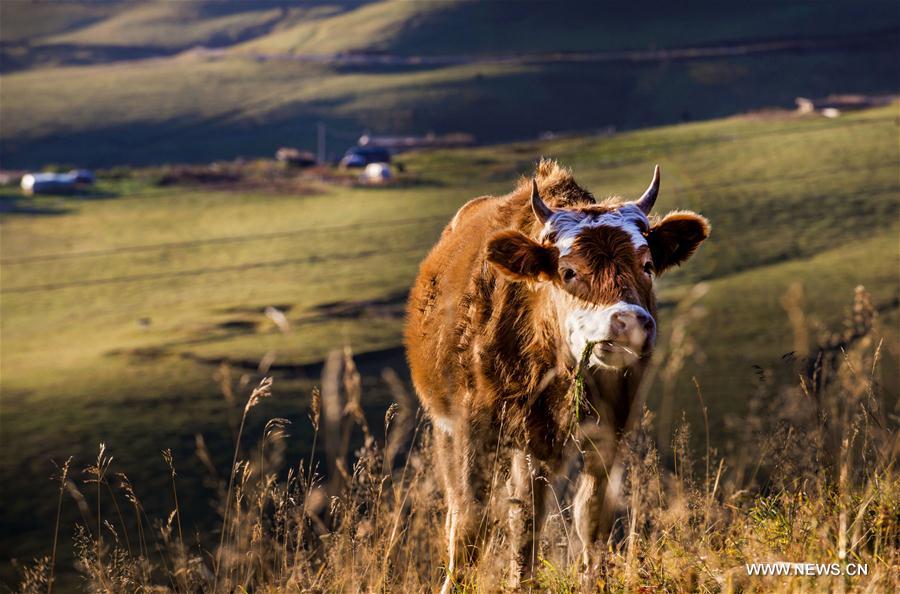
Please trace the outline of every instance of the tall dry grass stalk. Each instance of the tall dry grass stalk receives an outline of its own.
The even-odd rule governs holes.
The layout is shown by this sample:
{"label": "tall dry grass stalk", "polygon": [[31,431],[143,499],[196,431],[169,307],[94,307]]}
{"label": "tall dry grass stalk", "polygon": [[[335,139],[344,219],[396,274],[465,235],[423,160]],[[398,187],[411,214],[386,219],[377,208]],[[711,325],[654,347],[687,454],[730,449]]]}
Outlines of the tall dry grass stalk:
{"label": "tall dry grass stalk", "polygon": [[53,535],[51,556],[49,566],[49,574],[47,586],[47,593],[51,594],[53,585],[60,525],[63,497],[71,463],[73,459],[70,455],[62,465],[57,467],[58,472],[57,477],[59,485],[55,522]]}
{"label": "tall dry grass stalk", "polygon": [[[711,437],[701,377],[693,379],[704,425],[699,445],[692,442],[692,429],[682,416],[669,443],[658,442],[658,416],[641,407],[620,448],[621,495],[613,536],[590,553],[594,563],[585,569],[569,526],[571,488],[565,479],[554,486],[536,577],[522,588],[550,592],[884,592],[897,588],[900,533],[900,483],[897,476],[897,415],[879,380],[880,341],[875,312],[865,291],[858,289],[844,329],[813,339],[796,336],[795,349],[807,348],[811,356],[792,360],[799,382],[785,386],[763,373],[756,388],[748,387],[748,411],[732,421],[725,440]],[[136,547],[102,518],[99,495],[112,461],[102,446],[96,463],[86,471],[99,492],[95,519],[64,471],[59,483],[75,496],[85,522],[76,539],[77,566],[84,590],[109,592],[429,592],[440,587],[444,557],[444,506],[435,477],[430,432],[403,384],[392,371],[384,374],[397,402],[385,414],[385,441],[375,439],[363,414],[361,380],[348,350],[330,354],[324,367],[321,392],[314,392],[309,416],[313,427],[310,457],[284,468],[287,420],[270,420],[255,451],[239,447],[248,415],[260,400],[271,395],[271,380],[265,378],[250,394],[236,431],[236,445],[226,485],[220,486],[222,517],[216,546],[185,548],[182,535],[172,540],[172,516],[152,530],[131,484],[122,476],[118,488],[133,506]],[[478,566],[459,591],[498,592],[508,588],[505,523],[486,516],[484,528],[489,534]],[[745,564],[759,562],[861,563],[868,566],[868,576],[749,577]],[[691,351],[689,329],[702,289],[680,311],[673,340],[650,371],[657,383],[674,382]],[[50,591],[55,554],[23,569],[22,591]],[[315,447],[322,432],[328,476],[319,472]],[[498,463],[493,480],[500,491],[509,469]],[[784,300],[787,308],[798,306],[801,293],[795,290]],[[213,462],[198,438],[198,454],[208,468]],[[789,318],[796,328],[807,318],[793,311]],[[363,445],[351,454],[352,434]],[[174,464],[168,456],[171,479],[175,481]],[[671,405],[662,414],[676,417]]]}

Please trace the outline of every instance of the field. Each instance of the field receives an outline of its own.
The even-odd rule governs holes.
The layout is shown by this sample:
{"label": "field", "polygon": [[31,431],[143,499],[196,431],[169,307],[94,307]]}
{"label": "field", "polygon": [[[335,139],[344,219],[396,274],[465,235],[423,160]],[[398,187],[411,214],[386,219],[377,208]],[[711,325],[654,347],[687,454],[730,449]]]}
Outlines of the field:
{"label": "field", "polygon": [[[0,585],[12,591],[436,591],[443,573],[443,512],[433,471],[430,431],[411,394],[401,336],[406,295],[419,263],[457,209],[474,196],[506,193],[544,157],[559,159],[596,196],[637,196],[659,162],[663,188],[655,211],[690,208],[710,218],[713,236],[686,266],[659,279],[661,344],[648,374],[645,418],[620,451],[625,484],[619,525],[591,568],[578,566],[565,495],[551,515],[533,589],[552,592],[870,592],[896,590],[900,529],[897,428],[900,385],[900,104],[827,117],[794,113],[795,98],[836,94],[897,95],[900,29],[895,1],[792,0],[611,3],[530,1],[282,0],[0,0],[0,170],[94,168],[100,180],[89,192],[59,197],[29,197],[0,185]],[[369,188],[329,164],[300,172],[270,160],[281,145],[315,151],[318,125],[325,124],[326,161],[334,161],[363,134],[471,133],[475,147],[401,153],[393,183]],[[866,563],[870,577],[748,578],[743,564],[767,561]],[[482,562],[457,590],[479,592],[507,586],[502,531],[492,529]]]}
{"label": "field", "polygon": [[[727,423],[745,413],[761,377],[778,385],[795,381],[784,355],[798,350],[783,298],[794,285],[802,285],[802,307],[812,325],[811,340],[842,321],[857,284],[867,287],[878,315],[875,333],[883,338],[879,382],[890,400],[896,397],[898,381],[898,253],[897,106],[835,118],[781,116],[747,116],[619,134],[403,155],[404,172],[396,186],[357,188],[307,180],[291,193],[274,187],[159,186],[159,170],[114,171],[98,185],[97,196],[23,199],[10,190],[2,196],[2,374],[4,451],[0,478],[5,486],[2,525],[4,557],[25,559],[47,553],[55,506],[50,460],[74,455],[77,468],[89,463],[101,440],[141,493],[149,517],[167,515],[167,474],[159,450],[170,447],[177,460],[183,519],[189,533],[208,526],[215,493],[195,452],[200,433],[217,467],[227,469],[240,405],[222,397],[223,382],[241,394],[260,378],[259,364],[276,380],[276,395],[255,410],[243,435],[255,442],[270,416],[293,420],[286,452],[288,461],[309,455],[311,434],[305,419],[311,387],[320,380],[321,362],[330,351],[347,345],[356,353],[365,395],[363,408],[375,428],[393,395],[380,376],[386,366],[405,374],[399,342],[403,301],[418,262],[459,205],[478,194],[507,192],[540,156],[554,157],[573,168],[579,181],[599,194],[636,195],[644,187],[655,161],[663,168],[663,189],[657,209],[692,208],[710,218],[714,235],[687,267],[661,279],[662,329],[668,332],[679,301],[703,286],[697,317],[687,325],[689,356],[665,389],[650,394],[663,445],[683,410],[695,425],[701,420],[692,377],[702,386],[715,445],[723,448],[734,439]],[[61,542],[67,549],[78,510],[66,502]],[[291,329],[287,334],[264,311],[271,306],[284,313]]]}
{"label": "field", "polygon": [[[533,2],[509,19],[503,2],[384,2],[334,3],[242,2],[38,3],[10,0],[0,5],[3,18],[2,73],[3,165],[7,168],[40,167],[50,163],[90,166],[198,162],[246,156],[269,156],[281,145],[314,148],[318,122],[327,124],[328,157],[337,157],[365,131],[395,134],[469,132],[482,144],[530,139],[542,133],[635,128],[715,118],[762,107],[792,108],[796,96],[819,97],[834,93],[894,93],[898,64],[896,15],[892,2],[768,2],[751,6],[703,1],[679,8],[662,1],[636,7],[579,2],[560,10],[552,3]],[[665,52],[688,48],[701,53],[676,59]],[[713,49],[737,52],[716,56]],[[501,35],[491,27],[502,21]]]}

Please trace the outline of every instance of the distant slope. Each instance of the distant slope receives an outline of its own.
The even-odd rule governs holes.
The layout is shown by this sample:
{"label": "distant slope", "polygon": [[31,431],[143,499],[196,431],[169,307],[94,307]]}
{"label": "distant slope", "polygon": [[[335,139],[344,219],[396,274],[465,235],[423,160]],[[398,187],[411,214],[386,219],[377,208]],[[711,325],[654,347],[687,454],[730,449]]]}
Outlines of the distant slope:
{"label": "distant slope", "polygon": [[103,63],[168,55],[194,47],[226,47],[268,34],[275,30],[302,22],[313,23],[356,8],[366,0],[340,2],[327,1],[297,2],[289,0],[256,0],[249,2],[234,0],[146,0],[124,1],[66,0],[47,2],[32,0],[4,0],[0,5],[0,44],[3,72],[50,65]]}
{"label": "distant slope", "polygon": [[96,63],[167,54],[197,46],[233,48],[235,52],[269,54],[325,54],[339,52],[371,52],[410,55],[472,55],[520,53],[585,52],[687,47],[780,38],[845,37],[897,29],[900,25],[893,1],[871,0],[867,2],[799,0],[753,2],[698,0],[682,5],[662,0],[628,3],[523,1],[519,2],[480,2],[473,0],[439,0],[420,2],[401,0],[323,0],[303,2],[288,0],[197,0],[183,1],[149,0],[126,1],[64,0],[43,3],[35,0],[4,0],[0,5],[0,42],[3,46],[4,70],[57,63]]}
{"label": "distant slope", "polygon": [[[296,53],[321,54],[345,51],[382,51],[390,49],[394,40],[400,38],[409,27],[413,27],[421,21],[438,22],[443,9],[454,4],[442,1],[428,2],[408,2],[396,0],[383,0],[326,18],[316,19],[307,18],[241,45],[235,50],[265,53]],[[441,23],[453,27],[456,23]],[[461,45],[466,42],[460,39]]]}
{"label": "distant slope", "polygon": [[796,95],[821,96],[836,92],[895,93],[900,54],[888,48],[873,51],[770,54],[740,58],[632,64],[463,65],[423,69],[414,67],[373,69],[338,68],[285,61],[265,62],[235,58],[211,59],[195,56],[105,65],[54,68],[4,75],[2,82],[0,159],[5,167],[38,167],[49,162],[96,166],[208,160],[270,154],[283,145],[315,148],[317,121],[328,124],[328,154],[336,157],[366,129],[381,133],[470,132],[482,143],[534,137],[545,131],[597,130],[611,125],[623,129],[723,116],[763,106],[792,107]]}
{"label": "distant slope", "polygon": [[0,43],[7,45],[21,43],[32,44],[45,37],[87,27],[96,22],[100,22],[115,15],[123,6],[119,2],[38,2],[31,0],[4,0],[0,5]]}
{"label": "distant slope", "polygon": [[400,0],[381,0],[330,18],[299,23],[262,36],[235,49],[303,54],[318,54],[341,51],[371,51],[411,55],[589,51],[665,48],[784,37],[845,36],[898,27],[895,3],[883,0],[862,3],[849,0],[826,1],[804,0],[745,2],[706,0],[678,3],[662,0],[629,3],[524,1],[520,2],[480,2],[472,0],[444,0],[417,3]]}
{"label": "distant slope", "polygon": [[[433,2],[377,1],[296,3],[279,0],[252,2],[147,2],[34,4],[40,8],[32,19],[23,0],[2,2],[5,31],[30,31],[4,40],[0,94],[0,159],[5,167],[38,167],[49,162],[91,166],[208,160],[270,154],[281,144],[313,149],[317,122],[327,123],[330,156],[337,156],[365,130],[389,133],[468,132],[484,143],[531,138],[542,132],[633,128],[717,117],[767,106],[792,107],[795,96],[819,96],[838,92],[897,93],[900,64],[900,23],[892,2],[804,1],[750,3],[703,0],[682,8],[671,3]],[[755,43],[771,39],[812,41],[812,47],[746,55],[673,60],[663,55],[634,62],[627,51]],[[311,56],[345,52],[406,57],[405,65],[310,63]],[[553,52],[615,52],[614,61],[553,62]],[[466,57],[541,55],[547,59],[510,63],[475,64]],[[417,64],[416,58],[455,56],[453,64]],[[198,46],[218,48],[212,53],[185,51]]]}
{"label": "distant slope", "polygon": [[[214,12],[208,9],[214,5],[197,2],[148,2],[122,10],[106,19],[62,34],[41,39],[43,45],[57,45],[82,46],[103,45],[129,47],[144,46],[161,50],[176,50],[198,45],[209,45],[216,46],[229,45],[261,31],[265,31],[284,16],[285,9],[265,3],[245,3],[233,5],[239,10],[221,10]],[[219,3],[219,7],[230,7]]]}

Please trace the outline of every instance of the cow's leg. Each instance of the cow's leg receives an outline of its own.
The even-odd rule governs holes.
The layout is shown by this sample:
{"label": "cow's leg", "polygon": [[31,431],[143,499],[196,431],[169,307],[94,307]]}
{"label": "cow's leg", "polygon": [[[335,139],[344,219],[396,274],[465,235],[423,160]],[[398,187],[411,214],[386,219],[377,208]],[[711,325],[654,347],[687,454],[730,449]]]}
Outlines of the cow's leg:
{"label": "cow's leg", "polygon": [[598,541],[608,539],[612,526],[614,500],[608,493],[616,448],[616,441],[612,427],[592,424],[581,429],[580,441],[583,452],[584,464],[577,485],[573,505],[573,516],[576,532],[582,545],[582,561],[585,567],[590,567],[590,552],[592,545]]}
{"label": "cow's leg", "polygon": [[435,447],[435,459],[443,487],[446,505],[445,532],[448,554],[448,561],[445,578],[440,594],[448,594],[453,591],[453,586],[456,576],[459,557],[460,535],[460,522],[464,495],[461,483],[460,467],[457,458],[454,436],[444,427],[435,427],[434,431]]}
{"label": "cow's leg", "polygon": [[485,447],[473,438],[473,432],[468,425],[457,424],[449,438],[451,464],[447,491],[449,495],[448,502],[447,536],[448,540],[448,561],[447,574],[441,592],[448,593],[452,591],[454,584],[463,582],[469,569],[476,562],[487,532],[486,503],[486,488]]}
{"label": "cow's leg", "polygon": [[449,540],[455,503],[459,496],[455,491],[458,484],[458,474],[454,458],[453,438],[444,428],[436,426],[433,430],[434,446],[434,462],[438,472],[439,481],[443,491],[447,512],[445,520],[445,534]]}
{"label": "cow's leg", "polygon": [[512,454],[509,483],[509,534],[513,557],[511,570],[512,586],[516,589],[522,579],[530,579],[533,575],[534,566],[539,552],[540,532],[544,522],[546,511],[546,499],[548,484],[541,480],[542,467],[522,450],[514,450]]}

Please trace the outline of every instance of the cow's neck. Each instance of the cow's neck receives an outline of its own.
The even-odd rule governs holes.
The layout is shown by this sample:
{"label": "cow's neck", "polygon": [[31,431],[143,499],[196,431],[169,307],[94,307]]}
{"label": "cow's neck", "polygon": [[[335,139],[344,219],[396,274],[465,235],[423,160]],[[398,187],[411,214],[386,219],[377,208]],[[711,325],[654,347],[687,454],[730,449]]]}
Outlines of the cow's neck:
{"label": "cow's neck", "polygon": [[584,373],[585,379],[585,392],[596,411],[609,416],[617,429],[624,429],[629,419],[643,372],[643,366],[640,362],[637,366],[617,370],[607,369],[591,369]]}

